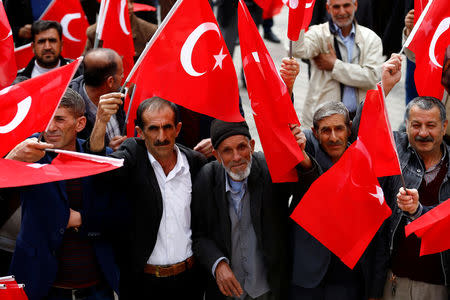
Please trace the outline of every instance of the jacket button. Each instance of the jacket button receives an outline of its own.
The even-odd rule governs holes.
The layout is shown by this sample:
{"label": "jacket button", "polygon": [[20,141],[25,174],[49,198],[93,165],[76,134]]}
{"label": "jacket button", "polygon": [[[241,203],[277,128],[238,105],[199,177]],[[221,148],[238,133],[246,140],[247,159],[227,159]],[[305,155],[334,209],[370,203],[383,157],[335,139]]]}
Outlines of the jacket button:
{"label": "jacket button", "polygon": [[421,173],[421,170],[419,169],[416,170],[418,171],[416,172]]}
{"label": "jacket button", "polygon": [[65,231],[62,227],[59,232],[61,233],[59,234],[64,234]]}

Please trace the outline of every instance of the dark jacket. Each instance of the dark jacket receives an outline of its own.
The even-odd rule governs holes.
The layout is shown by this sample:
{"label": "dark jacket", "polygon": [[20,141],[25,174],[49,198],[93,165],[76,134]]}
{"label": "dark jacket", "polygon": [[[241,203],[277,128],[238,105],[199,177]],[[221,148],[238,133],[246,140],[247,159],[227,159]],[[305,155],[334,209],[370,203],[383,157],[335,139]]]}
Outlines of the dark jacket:
{"label": "dark jacket", "polygon": [[[288,184],[272,184],[266,161],[262,153],[254,153],[251,170],[247,183],[250,194],[250,207],[252,222],[258,242],[258,247],[262,251],[267,270],[269,286],[276,299],[286,299],[288,272],[287,244],[288,200],[292,192],[292,186]],[[215,279],[212,275],[212,267],[219,257],[225,257],[231,260],[231,224],[225,187],[226,180],[224,168],[216,160],[206,165],[201,171],[193,189],[193,198],[191,207],[192,213],[193,249],[196,256],[209,273],[206,299],[226,299],[218,289]]]}
{"label": "dark jacket", "polygon": [[7,0],[3,1],[10,26],[12,31],[13,37],[14,42],[16,47],[29,43],[31,40],[19,38],[18,33],[20,28],[28,24],[33,24],[33,19],[32,10],[30,0]]}
{"label": "dark jacket", "polygon": [[[119,264],[121,273],[120,286],[121,299],[140,299],[139,287],[146,288],[138,283],[142,279],[144,267],[155,246],[163,211],[163,201],[155,173],[148,157],[148,152],[143,140],[139,138],[130,138],[123,142],[119,149],[110,156],[117,158],[124,159],[124,166],[111,173],[114,186],[119,190],[124,192],[127,200],[127,209],[121,213],[128,217],[125,225],[118,229],[117,233],[119,244],[118,252]],[[199,170],[206,163],[206,158],[202,155],[181,145],[177,145],[182,153],[186,155],[189,164],[192,181],[194,181]]]}
{"label": "dark jacket", "polygon": [[[35,60],[34,56],[25,68],[18,71],[17,76],[24,76],[28,78],[31,78],[32,72],[35,65]],[[66,59],[61,56],[59,57],[61,64],[60,62],[60,66],[63,66],[70,63],[74,61],[75,60],[70,59]],[[77,70],[74,76],[74,79],[82,74],[83,74],[83,65],[81,64]]]}
{"label": "dark jacket", "polygon": [[[11,265],[11,273],[15,276],[17,281],[25,284],[25,290],[30,300],[41,299],[46,296],[55,279],[57,272],[57,252],[61,245],[69,218],[69,208],[65,185],[65,181],[59,181],[19,188],[22,205],[22,219],[20,232],[17,238],[15,250]],[[119,273],[115,261],[112,244],[109,239],[108,230],[120,215],[120,211],[114,209],[113,199],[109,190],[97,176],[82,177],[83,193],[83,208],[80,212],[82,217],[83,223],[80,230],[93,244],[98,263],[108,283],[114,290],[118,291]],[[38,163],[51,163],[55,155],[48,152]],[[77,139],[77,150],[83,152],[82,140]]]}
{"label": "dark jacket", "polygon": [[[96,116],[96,112],[90,111],[88,103],[91,101],[87,96],[83,89],[84,81],[84,76],[80,75],[72,80],[69,85],[69,87],[76,91],[81,95],[84,101],[86,106],[86,110],[85,114],[86,118],[86,125],[82,131],[78,133],[78,137],[85,139],[89,138],[89,137],[92,132],[95,122]],[[122,104],[115,115],[119,126],[121,134],[125,125],[125,118],[126,116],[123,108],[123,104]],[[105,135],[105,144],[108,145],[110,141],[107,135]]]}

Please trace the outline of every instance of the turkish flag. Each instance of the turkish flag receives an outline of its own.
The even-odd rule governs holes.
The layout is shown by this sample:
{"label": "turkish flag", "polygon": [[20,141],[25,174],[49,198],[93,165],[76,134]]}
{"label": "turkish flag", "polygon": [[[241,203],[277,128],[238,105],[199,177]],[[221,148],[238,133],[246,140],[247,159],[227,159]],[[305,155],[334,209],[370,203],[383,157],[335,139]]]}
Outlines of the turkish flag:
{"label": "turkish flag", "polygon": [[15,61],[14,50],[14,46],[11,28],[5,11],[2,2],[0,2],[0,89],[10,85],[14,80],[17,74],[17,70]]}
{"label": "turkish flag", "polygon": [[235,122],[244,121],[239,111],[239,93],[236,72],[231,58],[217,24],[215,17],[207,0],[178,0],[169,14],[152,38],[141,55],[127,81],[136,84],[136,88],[128,124],[127,123],[128,135],[134,135],[134,122],[138,105],[144,100],[153,96],[157,96],[180,105],[186,108],[224,121]]}
{"label": "turkish flag", "polygon": [[290,217],[326,247],[341,259],[352,270],[385,219],[391,215],[391,211],[384,199],[383,192],[373,170],[370,154],[362,141],[358,139],[346,150],[341,158],[326,172],[313,183]]}
{"label": "turkish flag", "polygon": [[14,49],[15,61],[18,70],[25,68],[34,56],[33,49],[32,51],[31,43],[24,45]]}
{"label": "turkish flag", "polygon": [[133,10],[134,12],[147,11],[156,11],[156,8],[153,6],[148,5],[134,2],[133,5]]}
{"label": "turkish flag", "polygon": [[420,16],[427,4],[428,0],[414,0],[414,23],[415,25]]}
{"label": "turkish flag", "polygon": [[2,142],[0,145],[0,158],[5,155],[19,143],[32,134],[38,132],[45,130],[58,106],[60,100],[78,67],[81,62],[81,57],[79,59],[62,67],[58,68],[36,77],[6,88],[0,91],[0,139]]}
{"label": "turkish flag", "polygon": [[295,166],[304,159],[301,151],[290,129],[289,124],[300,124],[286,86],[277,71],[272,59],[269,54],[260,35],[244,2],[240,0],[238,10],[238,24],[242,61],[247,84],[247,88],[256,125],[273,182],[293,182],[298,180]]}
{"label": "turkish flag", "polygon": [[447,235],[450,229],[450,201],[447,200],[431,210],[409,224],[405,228],[406,237],[413,233],[414,233],[421,238],[421,243],[420,256],[437,253],[450,249],[450,239],[446,238]]}
{"label": "turkish flag", "polygon": [[378,177],[397,175],[401,174],[401,170],[392,130],[386,110],[382,87],[378,83],[377,90],[369,90],[367,93],[362,112],[358,135],[359,137],[364,143],[372,159],[374,172],[377,178]]}
{"label": "turkish flag", "polygon": [[28,298],[23,288],[23,286],[19,287],[3,286],[5,285],[0,284],[0,299],[5,300],[27,300]]}
{"label": "turkish flag", "polygon": [[52,160],[51,164],[28,163],[24,162],[6,159],[0,159],[0,168],[2,171],[0,175],[0,188],[32,185],[77,178],[89,176],[113,170],[123,166],[123,159],[118,159],[107,157],[88,154],[70,151],[55,149],[55,153],[59,153],[57,157]]}
{"label": "turkish flag", "polygon": [[86,30],[89,25],[79,0],[53,0],[43,14],[40,19],[45,20],[51,20],[59,22],[61,24],[63,31],[63,49],[61,55],[66,58],[77,59],[84,51],[87,37],[86,36]]}
{"label": "turkish flag", "polygon": [[442,100],[444,89],[441,84],[442,66],[444,59],[445,51],[449,43],[450,37],[450,1],[446,0],[430,0],[424,10],[422,14],[413,29],[405,44],[405,46],[415,53],[416,60],[415,81],[419,96],[432,96]]}
{"label": "turkish flag", "polygon": [[126,78],[134,64],[134,58],[135,52],[133,39],[131,29],[127,0],[108,0],[103,4],[103,8],[99,17],[98,28],[99,39],[103,41],[103,48],[109,48],[114,50],[122,57],[124,69],[124,78]]}

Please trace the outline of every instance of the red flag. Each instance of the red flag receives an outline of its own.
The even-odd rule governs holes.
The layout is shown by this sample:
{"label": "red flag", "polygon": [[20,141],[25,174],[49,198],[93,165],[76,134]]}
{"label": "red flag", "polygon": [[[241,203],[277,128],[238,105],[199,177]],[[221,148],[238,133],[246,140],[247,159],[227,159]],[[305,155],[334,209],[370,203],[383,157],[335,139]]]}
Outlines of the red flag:
{"label": "red flag", "polygon": [[14,282],[15,283],[4,283],[0,284],[0,299],[5,300],[27,300],[28,298],[24,290],[24,285],[22,284],[18,284]]}
{"label": "red flag", "polygon": [[86,30],[89,25],[79,0],[53,0],[42,15],[40,19],[45,20],[52,20],[61,23],[63,31],[63,49],[61,54],[63,57],[75,59],[79,57],[83,53],[85,46],[87,37],[86,36]]}
{"label": "red flag", "polygon": [[64,66],[48,72],[44,74],[17,84],[6,88],[0,91],[0,139],[2,142],[0,145],[0,158],[5,155],[20,142],[32,134],[41,131],[45,130],[55,111],[63,94],[81,62],[81,57],[78,60]]}
{"label": "red flag", "polygon": [[138,105],[144,100],[153,96],[158,96],[197,112],[226,121],[236,122],[243,121],[239,111],[239,94],[236,73],[234,66],[217,24],[215,17],[207,0],[178,0],[170,12],[147,45],[126,82],[135,83],[137,87],[134,98],[128,124],[128,135],[132,135],[134,131],[134,121]]}
{"label": "red flag", "polygon": [[449,43],[450,37],[450,1],[446,0],[430,0],[424,10],[422,14],[413,29],[405,44],[405,46],[415,53],[416,60],[415,81],[419,96],[432,96],[442,100],[444,89],[441,84],[442,64],[444,59],[445,51]]}
{"label": "red flag", "polygon": [[307,30],[310,24],[312,18],[314,7],[316,0],[307,0],[305,3],[305,8],[302,26],[301,29],[303,29]]}
{"label": "red flag", "polygon": [[383,90],[381,86],[377,85],[378,90],[369,90],[367,93],[361,117],[358,136],[367,148],[372,159],[374,172],[377,177],[389,176],[401,174],[401,170],[395,143],[385,105],[383,94]]}
{"label": "red flag", "polygon": [[32,185],[44,183],[64,180],[89,176],[117,169],[123,165],[123,159],[118,159],[76,152],[55,149],[55,152],[59,153],[57,157],[49,164],[29,163],[6,159],[0,159],[0,168],[2,171],[0,175],[0,188]]}
{"label": "red flag", "polygon": [[370,155],[362,141],[358,139],[344,153],[337,163],[313,183],[290,217],[337,256],[350,268],[354,267],[377,231],[385,219],[390,216],[391,210],[384,200],[383,192],[373,171]]}
{"label": "red flag", "polygon": [[14,49],[15,59],[16,65],[18,70],[25,68],[30,61],[34,56],[33,49],[32,51],[31,43],[24,45]]}
{"label": "red flag", "polygon": [[106,0],[103,7],[97,26],[97,31],[99,39],[103,41],[103,48],[109,48],[114,50],[122,57],[124,69],[124,78],[128,75],[134,64],[134,58],[135,52],[133,39],[131,29],[127,0]]}
{"label": "red flag", "polygon": [[297,41],[299,37],[300,32],[303,26],[304,21],[305,7],[307,2],[312,0],[282,0],[289,8],[288,30],[287,34],[288,38],[292,41]]}
{"label": "red flag", "polygon": [[14,53],[14,46],[11,28],[5,11],[2,3],[0,0],[0,89],[10,85],[14,80],[16,76],[17,72]]}
{"label": "red flag", "polygon": [[415,25],[417,21],[427,4],[428,0],[414,0],[414,23]]}
{"label": "red flag", "polygon": [[286,86],[279,75],[244,2],[240,0],[238,10],[238,22],[242,61],[247,84],[247,89],[251,102],[254,118],[273,182],[292,182],[298,180],[295,166],[304,159],[302,153],[290,129],[288,124],[300,124]]}
{"label": "red flag", "polygon": [[440,204],[414,221],[407,225],[405,228],[406,237],[413,233],[414,233],[421,238],[421,243],[420,256],[437,253],[450,249],[450,239],[445,238],[450,230],[450,201],[447,200]]}
{"label": "red flag", "polygon": [[148,5],[139,3],[134,2],[136,3],[133,3],[133,10],[134,12],[147,11],[156,11],[156,8],[153,6]]}

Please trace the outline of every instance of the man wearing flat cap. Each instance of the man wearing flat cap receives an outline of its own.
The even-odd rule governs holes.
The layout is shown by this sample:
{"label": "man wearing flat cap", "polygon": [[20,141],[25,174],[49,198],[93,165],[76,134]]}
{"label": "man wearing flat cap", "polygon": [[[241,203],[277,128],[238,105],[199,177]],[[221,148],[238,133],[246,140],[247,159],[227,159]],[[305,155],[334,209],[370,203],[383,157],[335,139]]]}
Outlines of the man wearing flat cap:
{"label": "man wearing flat cap", "polygon": [[291,130],[306,158],[297,167],[301,184],[273,184],[263,153],[254,152],[255,141],[251,137],[246,122],[232,123],[214,120],[211,126],[211,138],[214,149],[213,153],[217,160],[206,165],[201,169],[193,188],[191,210],[192,214],[193,250],[200,263],[207,268],[210,275],[207,284],[206,299],[252,299],[265,300],[286,299],[288,266],[287,262],[286,229],[288,218],[288,199],[292,193],[303,194],[309,185],[319,174],[319,169],[316,163],[310,159],[304,150],[306,140],[304,135],[296,125]]}

